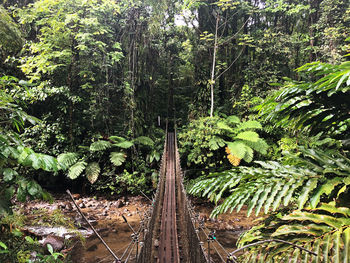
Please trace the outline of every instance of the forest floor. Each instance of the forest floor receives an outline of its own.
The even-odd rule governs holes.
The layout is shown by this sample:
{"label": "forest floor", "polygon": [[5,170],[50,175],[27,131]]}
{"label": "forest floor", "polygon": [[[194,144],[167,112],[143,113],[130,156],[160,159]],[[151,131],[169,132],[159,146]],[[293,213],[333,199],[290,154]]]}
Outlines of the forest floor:
{"label": "forest floor", "polygon": [[[113,262],[112,258],[103,245],[91,231],[69,199],[67,195],[54,195],[54,202],[32,201],[17,205],[17,213],[25,217],[23,230],[29,234],[36,237],[42,244],[51,243],[56,250],[64,254],[70,255],[72,262],[77,263],[104,263]],[[118,257],[122,257],[123,253],[132,240],[131,236],[132,232],[128,225],[123,220],[122,215],[124,215],[131,226],[137,231],[144,212],[149,208],[150,202],[142,196],[130,197],[126,199],[111,200],[101,197],[83,197],[77,194],[74,196],[77,203],[83,212]],[[195,211],[199,214],[199,218],[203,220],[208,232],[215,229],[217,240],[222,244],[224,249],[217,245],[216,246],[223,258],[226,259],[226,251],[230,252],[235,248],[237,239],[242,232],[250,228],[253,224],[254,217],[246,218],[246,208],[244,208],[238,213],[228,213],[220,215],[218,218],[210,218],[210,213],[213,208],[213,204],[201,199],[192,199]],[[215,262],[220,262],[218,257],[213,255]],[[131,263],[135,253],[133,252],[130,258]],[[205,241],[206,237],[202,233],[201,238]],[[83,235],[85,240],[81,242]],[[128,256],[127,252],[124,259]]]}

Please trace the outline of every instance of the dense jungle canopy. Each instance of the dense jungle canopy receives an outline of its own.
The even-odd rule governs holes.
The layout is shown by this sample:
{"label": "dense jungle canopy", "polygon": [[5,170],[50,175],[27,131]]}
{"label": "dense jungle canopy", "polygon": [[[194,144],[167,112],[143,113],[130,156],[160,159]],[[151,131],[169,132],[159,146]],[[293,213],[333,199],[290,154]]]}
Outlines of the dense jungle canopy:
{"label": "dense jungle canopy", "polygon": [[67,188],[86,194],[98,194],[112,197],[145,193],[151,196],[157,184],[159,163],[163,149],[165,124],[167,119],[177,127],[181,158],[189,193],[209,199],[216,204],[213,215],[248,206],[248,214],[265,215],[264,220],[243,235],[239,241],[239,246],[275,237],[297,243],[317,253],[315,258],[288,244],[270,242],[267,247],[250,247],[242,257],[249,262],[264,258],[264,262],[276,262],[290,256],[298,262],[350,262],[350,201],[349,196],[350,174],[350,2],[345,0],[142,0],[2,0],[0,6],[0,192],[0,262],[13,262],[8,259],[12,227],[8,220],[15,203],[37,198],[50,199],[53,192],[60,192]]}

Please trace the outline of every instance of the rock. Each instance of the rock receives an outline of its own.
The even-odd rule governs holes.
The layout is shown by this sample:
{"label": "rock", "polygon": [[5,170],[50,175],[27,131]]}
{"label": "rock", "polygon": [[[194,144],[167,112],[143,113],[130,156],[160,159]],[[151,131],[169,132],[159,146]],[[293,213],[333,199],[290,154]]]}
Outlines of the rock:
{"label": "rock", "polygon": [[69,203],[67,203],[64,208],[67,210],[73,210],[73,206]]}
{"label": "rock", "polygon": [[55,252],[62,250],[62,249],[64,246],[64,238],[56,236],[50,235],[43,240],[42,245],[45,248],[47,248],[47,245],[50,244]]}
{"label": "rock", "polygon": [[32,251],[30,254],[30,258],[31,262],[35,262],[37,258],[37,252],[36,251]]}
{"label": "rock", "polygon": [[157,239],[155,239],[154,244],[154,245],[157,249],[159,246],[159,240]]}
{"label": "rock", "polygon": [[94,201],[90,201],[86,203],[86,207],[93,207],[94,205]]}
{"label": "rock", "polygon": [[96,244],[95,244],[91,246],[86,250],[89,251],[94,251],[98,249],[96,248],[98,248]]}
{"label": "rock", "polygon": [[115,202],[115,207],[118,208],[125,206],[124,205],[123,201],[121,200],[119,200]]}
{"label": "rock", "polygon": [[82,201],[79,205],[80,208],[85,208],[86,207],[84,203]]}
{"label": "rock", "polygon": [[104,210],[103,210],[102,214],[103,216],[107,216],[108,214],[108,210],[106,209]]}
{"label": "rock", "polygon": [[80,198],[80,194],[72,194],[72,196],[76,199]]}

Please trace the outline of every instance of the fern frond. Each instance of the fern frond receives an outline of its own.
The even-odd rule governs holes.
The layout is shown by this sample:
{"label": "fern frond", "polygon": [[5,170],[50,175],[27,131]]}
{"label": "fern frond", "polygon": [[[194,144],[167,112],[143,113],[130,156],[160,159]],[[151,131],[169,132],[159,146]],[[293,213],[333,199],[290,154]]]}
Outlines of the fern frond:
{"label": "fern frond", "polygon": [[147,146],[152,146],[154,145],[154,141],[150,138],[145,136],[141,136],[136,138],[132,141],[137,144],[141,144]]}
{"label": "fern frond", "polygon": [[[241,236],[238,242],[239,247],[259,241],[276,238],[282,240],[287,241],[305,248],[317,254],[317,256],[312,255],[289,244],[277,242],[270,242],[265,245],[248,248],[242,256],[242,260],[249,258],[257,254],[264,258],[264,262],[281,262],[277,260],[290,257],[291,254],[296,262],[349,262],[350,258],[350,219],[348,218],[349,208],[343,207],[336,207],[334,202],[326,204],[322,204],[319,209],[305,209],[302,211],[295,211],[271,222],[267,225],[263,224],[253,228]],[[327,211],[346,211],[346,215],[342,213],[329,214]]]}
{"label": "fern frond", "polygon": [[[313,209],[318,205],[324,195],[328,196],[334,192],[334,195],[343,193],[350,184],[350,174],[346,172],[350,164],[349,160],[345,157],[337,156],[338,165],[331,160],[336,157],[319,155],[319,151],[312,151],[313,160],[322,156],[318,161],[323,163],[314,163],[314,169],[308,169],[309,165],[305,167],[305,161],[301,161],[300,165],[290,166],[283,165],[277,162],[255,162],[262,167],[246,167],[242,166],[232,170],[223,172],[198,179],[192,187],[190,193],[205,196],[217,202],[225,192],[230,194],[212,212],[213,216],[235,209],[239,210],[244,205],[248,205],[248,215],[250,215],[255,208],[255,214],[258,215],[263,207],[266,215],[270,210],[275,211],[282,205],[287,206],[296,201],[299,209],[302,209],[309,204]],[[306,152],[303,160],[311,153]],[[334,174],[343,175],[334,177]],[[335,192],[336,188],[341,190]]]}
{"label": "fern frond", "polygon": [[119,166],[122,165],[122,164],[125,160],[125,154],[121,152],[111,152],[110,155],[110,160],[115,166]]}
{"label": "fern frond", "polygon": [[68,177],[71,179],[75,179],[81,175],[85,168],[87,164],[83,161],[79,161],[69,168]]}
{"label": "fern frond", "polygon": [[228,149],[229,149],[231,154],[241,159],[243,159],[245,156],[247,151],[247,147],[244,142],[238,140],[233,142],[228,142],[227,145]]}
{"label": "fern frond", "polygon": [[68,169],[71,166],[77,162],[79,158],[79,155],[77,153],[71,152],[67,152],[69,153],[64,153],[59,155],[57,158],[58,163],[60,167],[64,170]]}
{"label": "fern frond", "polygon": [[266,154],[269,147],[265,140],[264,140],[260,138],[260,139],[255,142],[251,141],[245,141],[245,144],[251,148],[255,151],[264,155]]}
{"label": "fern frond", "polygon": [[209,140],[208,145],[209,143],[209,148],[212,150],[217,150],[222,147],[225,146],[225,142],[222,138],[215,136]]}
{"label": "fern frond", "polygon": [[230,115],[232,116],[228,116],[226,119],[227,122],[231,124],[239,124],[241,122],[239,117],[238,117],[234,115]]}
{"label": "fern frond", "polygon": [[115,144],[112,145],[119,147],[120,148],[127,149],[133,146],[134,145],[133,142],[132,142],[125,140],[120,142],[119,142]]}
{"label": "fern frond", "polygon": [[102,140],[98,140],[100,141],[93,142],[90,146],[90,151],[94,152],[97,151],[102,151],[108,149],[112,147],[112,143],[111,143],[108,141]]}
{"label": "fern frond", "polygon": [[96,162],[91,162],[93,163],[89,163],[86,168],[86,174],[87,178],[91,184],[95,183],[97,180],[100,173],[100,167],[98,163]]}
{"label": "fern frond", "polygon": [[250,120],[239,124],[236,129],[238,131],[250,129],[262,129],[262,126],[260,122],[254,120]]}
{"label": "fern frond", "polygon": [[238,139],[251,142],[259,142],[257,141],[261,138],[259,138],[259,134],[253,131],[243,131],[245,132],[238,133],[236,137],[234,138],[237,139]]}

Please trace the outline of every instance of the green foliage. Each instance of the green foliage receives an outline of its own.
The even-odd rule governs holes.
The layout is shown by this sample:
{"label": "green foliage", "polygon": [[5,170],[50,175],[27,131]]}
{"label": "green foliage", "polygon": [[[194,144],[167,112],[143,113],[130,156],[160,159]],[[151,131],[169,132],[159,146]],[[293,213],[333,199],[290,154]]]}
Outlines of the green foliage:
{"label": "green foliage", "polygon": [[323,203],[317,208],[313,209],[307,208],[303,210],[296,210],[289,214],[283,215],[278,215],[268,223],[256,227],[242,235],[239,241],[239,246],[243,246],[246,244],[271,238],[281,239],[303,247],[316,253],[316,257],[288,244],[276,242],[266,243],[265,245],[248,248],[245,252],[244,258],[249,259],[249,262],[256,262],[261,259],[265,262],[272,262],[289,260],[291,258],[296,261],[301,260],[308,262],[346,262],[350,259],[349,254],[350,230],[350,222],[349,218],[350,212],[349,208],[337,206],[334,201],[330,203]]}
{"label": "green foliage", "polygon": [[345,62],[338,65],[334,65],[318,62],[305,64],[305,65],[297,69],[297,72],[306,74],[306,76],[310,78],[314,76],[316,81],[307,81],[301,82],[291,81],[282,88],[258,107],[260,113],[266,120],[273,121],[276,126],[298,130],[305,129],[314,133],[317,133],[323,130],[327,130],[329,134],[343,134],[348,132],[349,122],[348,113],[350,109],[347,102],[350,98],[350,62]]}
{"label": "green foliage", "polygon": [[2,5],[0,5],[0,54],[3,55],[8,55],[8,53],[16,52],[18,51],[22,48],[23,42],[22,36],[17,24],[14,22]]}
{"label": "green foliage", "polygon": [[[60,154],[57,158],[60,167],[64,170],[68,170],[68,177],[71,179],[75,179],[82,175],[84,171],[87,179],[92,185],[96,182],[101,172],[101,167],[106,167],[106,165],[104,156],[108,154],[109,156],[109,160],[113,165],[117,166],[121,166],[126,160],[126,154],[123,152],[115,152],[116,148],[127,149],[134,145],[133,143],[129,141],[122,137],[116,136],[110,136],[109,141],[105,140],[98,140],[91,143],[89,147],[81,146],[80,148],[80,152],[75,153],[73,152],[69,152]],[[150,142],[154,142],[149,138],[145,136],[134,139],[139,140],[148,146]]]}
{"label": "green foliage", "polygon": [[64,153],[59,155],[57,158],[57,160],[60,166],[64,169],[66,169],[74,164],[78,161],[79,157],[80,156],[76,153],[72,153],[67,152],[69,153]]}
{"label": "green foliage", "polygon": [[181,152],[187,156],[188,164],[203,164],[208,162],[209,166],[219,165],[222,160],[211,161],[209,158],[213,156],[213,152],[227,146],[232,154],[240,159],[242,159],[248,163],[252,161],[254,151],[255,151],[261,154],[266,154],[268,146],[266,142],[261,138],[260,138],[258,133],[254,131],[262,128],[261,124],[257,121],[254,120],[242,121],[236,116],[230,116],[226,118],[212,117],[214,118],[203,118],[194,121],[189,124],[188,128],[179,134],[179,137],[181,145]]}
{"label": "green foliage", "polygon": [[111,152],[110,155],[110,160],[115,166],[119,166],[122,165],[122,164],[125,160],[125,154],[120,152]]}
{"label": "green foliage", "polygon": [[109,141],[99,140],[100,141],[93,142],[90,146],[90,151],[92,152],[99,151],[103,151],[112,147],[112,145]]}
{"label": "green foliage", "polygon": [[92,185],[97,180],[101,170],[99,164],[96,162],[91,162],[93,163],[89,163],[89,164],[86,168],[86,174],[87,178]]}
{"label": "green foliage", "polygon": [[83,161],[79,161],[77,162],[69,168],[68,177],[73,180],[74,179],[75,179],[81,175],[87,165],[87,163]]}
{"label": "green foliage", "polygon": [[[41,170],[49,172],[58,172],[58,162],[54,157],[44,154],[34,152],[31,148],[27,147],[20,139],[18,133],[13,130],[20,131],[24,128],[26,120],[35,121],[38,120],[24,112],[17,104],[12,96],[1,90],[0,93],[0,105],[2,109],[0,116],[0,120],[3,124],[0,129],[0,192],[1,196],[0,201],[0,215],[11,212],[10,208],[11,204],[10,200],[15,197],[23,203],[28,198],[48,198],[49,196],[33,178],[29,176],[27,170]],[[3,81],[7,78],[2,78],[1,81]]]}
{"label": "green foliage", "polygon": [[350,182],[350,161],[344,156],[336,152],[326,153],[320,150],[313,150],[300,148],[301,156],[290,156],[295,159],[293,166],[284,165],[280,163],[271,161],[267,162],[256,162],[261,166],[260,168],[250,167],[241,167],[228,171],[211,174],[197,179],[191,188],[189,193],[208,197],[211,200],[217,202],[222,198],[225,193],[230,193],[212,212],[213,216],[230,211],[236,208],[239,212],[243,205],[248,205],[248,217],[254,209],[256,217],[264,207],[264,214],[274,211],[279,210],[281,206],[288,206],[296,203],[299,209],[303,208],[307,205],[316,208],[322,197],[336,196],[347,189]]}

